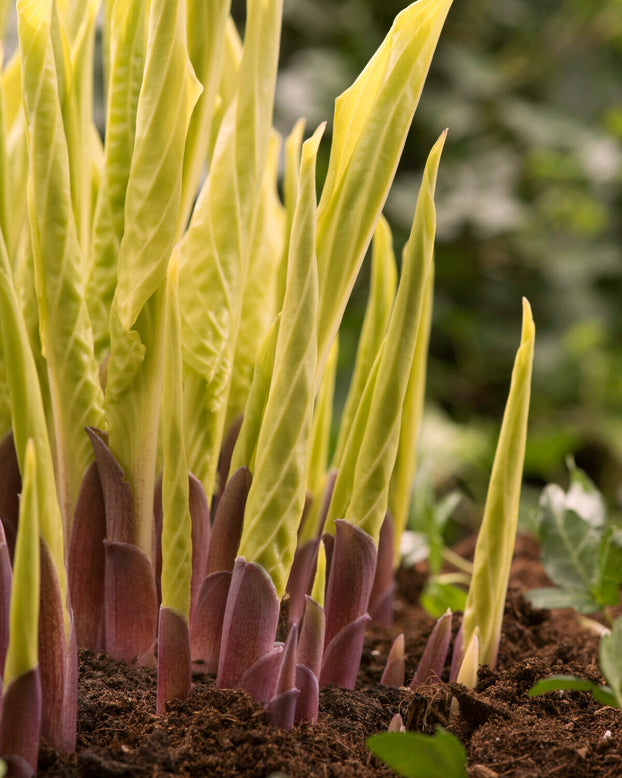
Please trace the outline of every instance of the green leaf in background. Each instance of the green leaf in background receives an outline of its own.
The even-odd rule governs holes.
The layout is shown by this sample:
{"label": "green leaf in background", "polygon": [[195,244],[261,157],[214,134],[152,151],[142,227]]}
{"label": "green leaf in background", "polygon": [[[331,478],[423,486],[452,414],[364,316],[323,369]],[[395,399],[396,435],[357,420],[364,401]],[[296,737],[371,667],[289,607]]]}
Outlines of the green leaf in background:
{"label": "green leaf in background", "polygon": [[137,107],[135,139],[125,201],[126,213],[132,216],[125,221],[118,259],[117,282],[111,310],[111,351],[107,370],[106,407],[111,449],[119,461],[132,487],[135,513],[135,543],[150,559],[152,554],[153,502],[162,370],[164,288],[168,264],[175,241],[181,196],[183,158],[189,121],[201,88],[193,72],[186,46],[185,2],[181,0],[154,0],[150,5],[148,37],[144,75]]}
{"label": "green leaf in background", "polygon": [[463,612],[466,604],[467,593],[465,589],[443,580],[437,576],[432,576],[427,581],[421,593],[419,600],[422,607],[432,616],[438,620],[449,608],[452,612]]}
{"label": "green leaf in background", "polygon": [[520,344],[516,354],[509,392],[492,469],[484,512],[478,535],[473,564],[473,571],[462,622],[463,646],[468,646],[475,632],[479,629],[479,663],[495,666],[496,662],[511,562],[514,551],[527,431],[535,337],[535,328],[529,304],[523,297],[523,321]]}
{"label": "green leaf in background", "polygon": [[311,138],[303,144],[298,191],[298,200],[293,222],[289,251],[287,281],[278,335],[271,383],[258,439],[253,479],[247,500],[239,555],[251,562],[258,562],[272,578],[279,598],[283,595],[295,549],[297,533],[304,506],[306,490],[306,468],[315,395],[314,380],[316,364],[317,324],[317,268],[315,250],[316,208],[315,168],[317,152],[324,129],[322,124]]}
{"label": "green leaf in background", "polygon": [[243,52],[236,81],[237,90],[223,118],[206,181],[199,195],[189,227],[181,243],[180,303],[182,314],[184,361],[188,368],[186,375],[186,390],[194,401],[194,413],[186,419],[189,465],[192,472],[202,483],[208,496],[213,492],[218,458],[226,416],[231,378],[253,232],[272,128],[272,112],[280,36],[282,0],[268,3],[249,3]]}
{"label": "green leaf in background", "polygon": [[462,744],[454,735],[439,727],[433,736],[411,732],[387,732],[374,735],[368,738],[366,743],[374,755],[383,761],[394,771],[405,778],[466,778],[466,752]]}
{"label": "green leaf in background", "polygon": [[420,0],[402,11],[396,18],[386,38],[352,86],[336,100],[333,136],[328,171],[318,210],[317,241],[320,299],[318,321],[322,324],[318,333],[318,365],[317,386],[357,275],[386,199],[425,80],[451,0]]}
{"label": "green leaf in background", "polygon": [[537,696],[554,691],[589,691],[597,701],[604,705],[615,707],[620,707],[618,700],[609,687],[605,686],[600,686],[593,682],[588,680],[566,675],[555,675],[537,682],[528,692],[529,697]]}
{"label": "green leaf in background", "polygon": [[570,607],[585,613],[599,611],[606,605],[616,605],[619,600],[619,587],[622,580],[622,531],[606,527],[606,508],[601,494],[585,473],[570,463],[570,486],[567,492],[555,484],[548,485],[543,491],[535,519],[537,526],[543,564],[546,573],[557,588],[535,589],[526,594],[535,607]]}
{"label": "green leaf in background", "polygon": [[[83,290],[83,267],[71,196],[68,147],[61,110],[62,86],[57,79],[59,73],[68,79],[70,66],[56,61],[57,52],[54,45],[54,3],[19,0],[17,7],[24,98],[27,118],[30,153],[29,188],[28,202],[42,351],[46,361],[53,413],[55,468],[59,500],[66,530],[70,527],[82,477],[93,455],[84,427],[103,427],[103,400],[97,365],[93,357],[92,333]],[[60,37],[57,48],[64,49]]]}

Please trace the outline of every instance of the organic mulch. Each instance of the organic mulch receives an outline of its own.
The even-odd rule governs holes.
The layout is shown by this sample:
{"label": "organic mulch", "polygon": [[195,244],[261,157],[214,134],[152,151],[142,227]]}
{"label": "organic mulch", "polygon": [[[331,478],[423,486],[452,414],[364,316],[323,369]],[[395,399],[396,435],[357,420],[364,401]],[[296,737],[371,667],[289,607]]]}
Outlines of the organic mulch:
{"label": "organic mulch", "polygon": [[[170,702],[165,715],[155,716],[156,674],[153,668],[128,667],[103,656],[80,651],[78,728],[77,751],[72,754],[59,753],[42,743],[38,776],[117,776],[163,778],[167,776],[243,776],[263,778],[275,773],[293,778],[361,778],[394,775],[364,746],[367,736],[386,729],[394,713],[399,712],[410,728],[430,734],[440,724],[459,736],[468,753],[468,774],[474,778],[568,776],[579,778],[622,776],[622,711],[601,706],[586,692],[556,692],[530,699],[526,691],[539,679],[564,672],[602,683],[598,662],[598,636],[580,625],[572,611],[535,611],[524,598],[524,590],[546,584],[535,541],[522,537],[517,540],[497,669],[481,668],[476,691],[446,683],[413,691],[382,686],[379,681],[391,642],[400,631],[406,635],[407,683],[412,676],[434,621],[415,604],[426,574],[424,567],[399,572],[394,626],[369,630],[356,690],[330,688],[321,691],[319,721],[285,732],[269,726],[263,710],[242,691],[216,690],[210,676],[194,673],[194,693],[184,702]],[[460,551],[467,557],[473,546],[466,543]],[[458,713],[452,716],[451,699],[457,700]]]}

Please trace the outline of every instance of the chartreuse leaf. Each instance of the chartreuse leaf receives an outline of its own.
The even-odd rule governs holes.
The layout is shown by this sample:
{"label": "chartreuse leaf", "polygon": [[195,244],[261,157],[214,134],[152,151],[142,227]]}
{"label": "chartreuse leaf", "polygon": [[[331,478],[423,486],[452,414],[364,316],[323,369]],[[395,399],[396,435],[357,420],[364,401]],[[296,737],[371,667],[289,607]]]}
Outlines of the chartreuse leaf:
{"label": "chartreuse leaf", "polygon": [[38,649],[39,599],[40,595],[39,534],[39,516],[40,502],[38,494],[38,479],[36,453],[33,439],[28,439],[25,450],[24,465],[22,472],[22,489],[20,503],[18,529],[15,547],[9,623],[9,640],[4,669],[3,682],[5,689],[11,682],[39,666]]}
{"label": "chartreuse leaf", "polygon": [[570,487],[566,493],[556,484],[549,484],[543,491],[535,518],[540,542],[544,569],[556,588],[552,587],[530,591],[527,596],[536,607],[571,607],[581,612],[595,612],[607,605],[616,605],[619,600],[619,587],[622,580],[622,531],[606,526],[606,509],[602,496],[588,476],[570,463]]}
{"label": "chartreuse leaf", "polygon": [[[5,239],[5,243],[8,243],[9,233],[9,210],[10,206],[9,193],[9,185],[10,181],[9,176],[10,171],[7,144],[7,137],[8,131],[6,113],[3,78],[0,78],[0,227]],[[0,38],[0,73],[2,72],[3,60],[4,55],[2,43]]]}
{"label": "chartreuse leaf", "polygon": [[359,404],[340,463],[328,517],[331,521],[342,516],[359,526],[377,541],[387,508],[390,481],[398,448],[403,404],[411,372],[423,306],[426,284],[432,265],[436,219],[433,199],[438,168],[446,133],[443,133],[431,151],[425,169],[410,236],[403,253],[402,274],[386,333]]}
{"label": "chartreuse leaf", "polygon": [[338,438],[333,459],[333,466],[338,468],[349,433],[351,428],[369,375],[385,335],[395,296],[397,281],[397,271],[390,227],[385,218],[381,216],[376,227],[372,243],[372,261],[369,297],[359,340],[354,369],[346,402],[341,417]]}
{"label": "chartreuse leaf", "polygon": [[532,697],[554,691],[561,691],[565,690],[574,691],[589,691],[597,701],[604,705],[615,707],[622,707],[609,686],[600,686],[593,682],[586,679],[580,679],[572,676],[564,675],[556,675],[539,681],[532,687],[528,690],[528,696]]}
{"label": "chartreuse leaf", "polygon": [[107,355],[110,347],[110,312],[117,279],[117,260],[125,223],[125,201],[135,140],[137,108],[144,70],[147,40],[148,6],[141,0],[128,0],[128,2],[115,2],[112,10],[109,35],[104,37],[109,43],[109,78],[107,82],[107,119],[102,176],[93,218],[92,235],[86,293],[93,328],[96,358],[99,362]]}
{"label": "chartreuse leaf", "polygon": [[53,3],[19,0],[17,7],[24,98],[27,118],[30,153],[29,186],[29,212],[35,279],[39,310],[39,327],[43,354],[46,360],[53,415],[56,478],[61,509],[66,529],[70,526],[82,477],[92,457],[92,451],[83,429],[88,426],[103,427],[103,406],[97,366],[93,357],[92,333],[83,291],[82,262],[71,200],[67,142],[64,131],[57,74],[65,70],[56,63],[52,37]]}
{"label": "chartreuse leaf", "polygon": [[3,39],[5,34],[9,11],[11,3],[11,0],[0,0],[0,41]]}
{"label": "chartreuse leaf", "polygon": [[272,323],[261,345],[254,368],[253,377],[244,413],[244,417],[232,456],[230,472],[234,473],[238,468],[244,466],[254,472],[257,443],[269,394],[274,366],[281,316],[279,315]]}
{"label": "chartreuse leaf", "polygon": [[433,736],[412,732],[384,732],[369,737],[365,742],[373,754],[384,762],[399,775],[408,778],[417,778],[422,775],[428,778],[466,778],[466,752],[460,741],[453,735],[439,727]]}
{"label": "chartreuse leaf", "polygon": [[0,110],[3,114],[4,128],[1,128],[4,136],[3,141],[6,145],[6,157],[2,162],[0,175],[6,182],[0,186],[5,186],[5,221],[1,226],[4,232],[6,244],[10,259],[14,261],[17,251],[19,239],[23,232],[27,206],[26,194],[29,163],[28,157],[26,123],[23,108],[21,84],[21,72],[18,50],[2,72],[0,78],[1,85],[0,92],[3,105]]}
{"label": "chartreuse leaf", "polygon": [[420,0],[402,11],[396,18],[386,38],[353,85],[336,100],[332,146],[327,176],[318,210],[317,245],[320,298],[318,319],[322,324],[318,334],[318,383],[332,342],[338,329],[346,304],[389,190],[407,134],[451,0]]}
{"label": "chartreuse leaf", "polygon": [[164,285],[168,263],[175,240],[181,193],[181,175],[187,128],[200,88],[189,61],[185,38],[185,1],[153,0],[150,6],[149,27],[144,76],[137,107],[135,140],[125,202],[127,217],[119,252],[117,284],[111,310],[111,350],[107,373],[106,410],[110,433],[110,446],[125,472],[133,491],[135,518],[135,544],[151,559],[152,549],[154,478],[160,408]]}
{"label": "chartreuse leaf", "polygon": [[426,281],[421,317],[413,361],[404,402],[398,449],[389,491],[389,507],[394,523],[394,566],[398,568],[400,559],[400,540],[407,525],[416,463],[416,450],[419,428],[423,412],[428,348],[432,315],[434,280],[434,269],[432,265]]}
{"label": "chartreuse leaf", "polygon": [[277,310],[281,311],[285,290],[287,267],[287,259],[289,248],[289,241],[297,197],[297,192],[302,142],[306,123],[304,119],[299,119],[286,139],[284,147],[283,196],[285,208],[285,243],[283,253],[283,260],[280,264],[277,281]]}
{"label": "chartreuse leaf", "polygon": [[218,89],[221,77],[225,42],[225,31],[232,0],[218,0],[206,3],[202,0],[188,0],[187,5],[187,40],[190,59],[197,77],[203,86],[203,91],[194,110],[188,131],[183,166],[182,201],[180,210],[178,235],[181,235],[186,227],[198,189],[200,177],[204,169],[209,145],[210,131]]}
{"label": "chartreuse leaf", "polygon": [[272,113],[281,21],[282,1],[249,3],[243,53],[237,78],[237,90],[223,118],[207,178],[196,203],[190,225],[181,243],[180,303],[182,314],[184,360],[187,365],[186,390],[193,399],[193,413],[188,419],[187,439],[190,469],[202,483],[207,495],[212,494],[218,458],[227,410],[230,383],[254,226],[272,126]]}
{"label": "chartreuse leaf", "polygon": [[7,374],[10,398],[13,436],[21,473],[25,470],[27,440],[33,439],[37,465],[36,469],[38,509],[40,533],[56,571],[63,609],[65,637],[69,641],[70,631],[70,618],[67,606],[67,580],[64,561],[63,525],[56,490],[52,457],[43,405],[36,368],[21,308],[15,289],[11,270],[3,239],[0,234],[0,336],[6,364],[12,366]]}
{"label": "chartreuse leaf", "polygon": [[63,109],[64,124],[68,147],[72,203],[84,268],[88,267],[90,249],[93,202],[92,180],[93,86],[93,66],[95,23],[100,1],[96,0],[87,0],[80,3],[73,2],[65,21],[70,36],[69,69],[67,76],[67,86]]}
{"label": "chartreuse leaf", "polygon": [[535,328],[529,303],[523,298],[523,319],[521,340],[514,364],[509,392],[491,474],[483,517],[478,536],[473,564],[473,573],[467,597],[462,625],[463,646],[468,646],[476,628],[480,634],[480,663],[495,667],[509,574],[515,541],[526,438],[535,336]]}
{"label": "chartreuse leaf", "polygon": [[224,115],[232,102],[238,88],[238,79],[243,47],[241,39],[233,19],[229,16],[226,21],[224,40],[223,59],[214,111],[211,124],[207,156],[211,160]]}
{"label": "chartreuse leaf", "polygon": [[298,192],[298,201],[291,234],[286,290],[276,346],[273,374],[257,444],[253,480],[248,496],[239,554],[248,560],[259,563],[273,579],[279,598],[283,595],[296,545],[296,536],[305,501],[305,473],[315,395],[314,385],[317,327],[317,269],[315,252],[316,200],[315,177],[315,160],[324,125],[303,145]]}
{"label": "chartreuse leaf", "polygon": [[191,519],[189,509],[189,490],[188,471],[183,432],[183,399],[181,337],[181,323],[178,294],[179,252],[176,247],[169,263],[166,292],[163,383],[161,420],[163,461],[162,494],[163,517],[162,536],[162,573],[161,578],[162,606],[177,611],[188,623],[190,607],[190,585],[192,573]]}
{"label": "chartreuse leaf", "polygon": [[281,139],[277,132],[273,132],[270,139],[268,157],[261,189],[243,298],[241,316],[236,346],[226,420],[226,427],[243,412],[253,374],[253,368],[262,340],[277,312],[276,281],[284,243],[284,210],[279,199],[277,189],[277,178]]}
{"label": "chartreuse leaf", "polygon": [[306,470],[306,489],[312,500],[309,511],[299,532],[299,547],[318,534],[319,529],[318,525],[323,504],[323,497],[327,482],[327,469],[331,430],[333,418],[333,404],[338,358],[338,336],[333,343],[316,398],[312,424],[309,452]]}

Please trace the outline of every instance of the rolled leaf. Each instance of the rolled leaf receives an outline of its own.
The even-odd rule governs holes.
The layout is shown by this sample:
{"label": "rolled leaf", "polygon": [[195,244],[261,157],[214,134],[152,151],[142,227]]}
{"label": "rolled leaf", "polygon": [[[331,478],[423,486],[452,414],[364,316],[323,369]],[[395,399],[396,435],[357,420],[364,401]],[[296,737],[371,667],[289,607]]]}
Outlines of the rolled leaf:
{"label": "rolled leaf", "polygon": [[305,666],[318,678],[320,674],[325,634],[325,617],[324,610],[313,598],[305,596],[305,605],[300,630],[300,637],[298,645],[297,664]]}
{"label": "rolled leaf", "polygon": [[20,0],[17,7],[24,100],[28,124],[29,150],[29,214],[39,314],[39,322],[42,350],[46,361],[53,413],[55,448],[55,469],[58,492],[65,528],[68,533],[83,475],[92,458],[92,451],[82,429],[87,426],[103,427],[103,398],[93,351],[92,331],[84,296],[82,259],[71,197],[71,184],[68,147],[60,101],[65,97],[57,77],[64,69],[54,45],[53,1]]}
{"label": "rolled leaf", "polygon": [[376,565],[376,548],[371,538],[359,528],[343,520],[337,520],[336,525],[335,543],[331,563],[325,604],[326,620],[325,646],[327,646],[342,629],[366,613]]}
{"label": "rolled leaf", "polygon": [[281,137],[274,131],[270,137],[269,151],[260,193],[249,258],[249,264],[243,294],[242,305],[229,393],[226,426],[235,418],[243,413],[253,374],[253,367],[264,336],[280,308],[277,303],[277,290],[276,285],[278,268],[283,250],[285,215],[278,195],[277,184],[278,167],[281,148]]}
{"label": "rolled leaf", "polygon": [[433,197],[440,158],[446,135],[445,131],[431,150],[424,173],[410,236],[403,252],[402,272],[386,335],[365,389],[341,461],[329,514],[329,528],[331,519],[345,516],[377,539],[387,509],[390,481],[398,449],[403,407],[414,357],[421,319],[426,282],[432,265],[436,219]]}
{"label": "rolled leaf", "polygon": [[218,571],[205,577],[200,590],[190,628],[191,657],[193,662],[201,663],[205,672],[216,674],[218,667],[222,632],[227,601],[232,575],[230,571]]}
{"label": "rolled leaf", "polygon": [[397,16],[389,33],[366,67],[351,87],[336,100],[332,148],[327,176],[318,210],[317,252],[318,256],[320,299],[318,318],[323,324],[318,333],[318,354],[317,385],[359,269],[388,193],[406,137],[451,0],[420,0],[408,7]]}
{"label": "rolled leaf", "polygon": [[144,69],[147,41],[148,5],[141,0],[130,0],[126,2],[104,3],[112,11],[105,40],[104,59],[108,66],[106,115],[107,119],[102,176],[93,218],[91,254],[86,287],[87,300],[94,331],[94,345],[96,358],[99,362],[108,354],[110,346],[109,315],[117,280],[117,259],[125,225],[125,200],[136,133],[136,115]]}
{"label": "rolled leaf", "polygon": [[42,702],[38,650],[40,576],[39,553],[39,526],[36,470],[37,466],[34,442],[30,439],[27,443],[19,526],[15,551],[13,587],[10,605],[10,634],[3,679],[3,703],[0,724],[0,756],[15,755],[28,763],[32,773],[36,773],[40,731]]}
{"label": "rolled leaf", "polygon": [[324,653],[319,681],[320,688],[324,688],[330,685],[351,689],[355,687],[360,665],[363,647],[365,628],[370,619],[369,615],[365,614],[346,625],[327,645]]}
{"label": "rolled leaf", "polygon": [[232,571],[237,554],[241,535],[245,507],[248,494],[252,481],[251,473],[248,468],[240,467],[230,478],[225,488],[216,510],[208,551],[206,565],[206,576],[221,570]]}
{"label": "rolled leaf", "polygon": [[173,609],[162,606],[160,610],[158,633],[158,672],[156,713],[160,715],[164,713],[166,702],[174,699],[183,701],[190,694],[192,686],[191,677],[190,644],[187,618],[182,614],[176,613]]}
{"label": "rolled leaf", "polygon": [[381,683],[389,686],[400,687],[404,685],[405,670],[404,647],[404,635],[402,634],[397,636],[392,644],[381,679]]}
{"label": "rolled leaf", "polygon": [[[51,658],[46,667],[41,660],[41,669],[44,687],[49,690],[55,685],[58,689],[50,696],[55,698],[57,706],[43,715],[54,717],[57,723],[69,726],[57,742],[47,733],[49,740],[59,748],[70,748],[75,735],[75,697],[78,688],[69,688],[73,680],[63,674],[75,659],[75,642],[71,614],[68,604],[67,581],[64,559],[63,523],[57,498],[53,466],[42,397],[34,358],[32,353],[24,320],[17,297],[3,238],[0,234],[0,335],[5,356],[12,370],[8,373],[13,433],[20,470],[24,472],[27,441],[33,439],[37,465],[36,471],[39,526],[45,559],[50,561],[51,577],[58,588],[58,597],[54,597],[47,581],[43,591],[50,596],[41,603],[41,618],[56,625],[62,630],[63,640],[48,642],[59,650],[59,654]],[[47,612],[57,606],[58,612]]]}
{"label": "rolled leaf", "polygon": [[274,585],[268,574],[257,564],[238,557],[235,563],[224,618],[221,647],[216,684],[216,688],[236,688],[245,671],[272,648],[275,638],[278,620],[279,604]]}
{"label": "rolled leaf", "polygon": [[305,475],[315,393],[313,382],[316,358],[317,270],[315,256],[315,164],[319,143],[325,127],[321,126],[303,146],[298,198],[292,229],[286,290],[277,341],[272,379],[258,440],[253,479],[247,502],[240,551],[241,555],[260,564],[274,580],[278,596],[283,595],[294,554],[298,527],[301,519],[306,496]]}
{"label": "rolled leaf", "polygon": [[105,563],[104,541],[106,537],[106,507],[97,465],[93,461],[85,473],[78,498],[69,541],[67,566],[70,593],[75,623],[76,637],[78,645],[95,653],[105,648],[104,623]]}
{"label": "rolled leaf", "polygon": [[206,162],[210,136],[210,132],[219,83],[221,78],[226,36],[225,32],[231,4],[231,0],[222,0],[206,3],[201,0],[191,0],[187,4],[187,36],[189,56],[196,75],[203,87],[203,91],[196,104],[188,130],[183,165],[183,181],[178,233],[180,236],[187,224],[196,195],[200,178]]}
{"label": "rolled leaf", "polygon": [[142,663],[150,662],[155,642],[158,612],[157,594],[151,560],[135,545],[107,540],[105,544],[105,627],[106,651],[115,659],[129,663],[137,660]]}
{"label": "rolled leaf", "polygon": [[296,699],[296,705],[294,721],[295,724],[305,721],[313,723],[317,721],[319,704],[319,687],[317,675],[304,665],[297,665],[296,670],[296,678],[295,683],[299,693]]}
{"label": "rolled leaf", "polygon": [[181,336],[181,322],[178,293],[179,253],[176,248],[170,261],[167,276],[164,348],[164,373],[162,391],[162,410],[161,417],[163,466],[162,489],[162,566],[161,587],[163,608],[174,612],[185,619],[187,629],[190,613],[192,567],[192,525],[189,506],[189,479],[184,437],[183,418],[183,390]]}
{"label": "rolled leaf", "polygon": [[381,214],[373,236],[371,274],[369,296],[357,348],[355,364],[345,405],[341,417],[338,437],[333,458],[333,467],[338,468],[348,436],[368,378],[385,335],[394,300],[397,283],[397,273],[391,229],[385,218]]}
{"label": "rolled leaf", "polygon": [[490,479],[484,514],[478,535],[473,564],[473,573],[467,596],[463,621],[463,645],[468,646],[476,627],[479,631],[479,658],[481,663],[495,666],[496,662],[505,600],[516,533],[526,440],[535,334],[535,328],[529,304],[523,297],[523,321],[520,345],[515,358],[510,387]]}
{"label": "rolled leaf", "polygon": [[201,89],[188,58],[185,27],[185,3],[180,0],[154,0],[150,5],[148,38],[144,74],[137,106],[135,140],[125,201],[126,212],[133,218],[126,220],[117,262],[118,274],[110,318],[111,334],[111,351],[107,369],[106,408],[110,434],[110,445],[132,485],[135,524],[133,541],[148,558],[152,555],[153,507],[156,450],[162,375],[164,282],[176,235],[181,193],[183,156],[190,117]]}
{"label": "rolled leaf", "polygon": [[395,586],[393,550],[394,546],[394,528],[392,515],[388,511],[381,526],[378,544],[377,562],[374,579],[369,601],[369,611],[371,618],[377,623],[389,627],[393,622],[393,597]]}
{"label": "rolled leaf", "polygon": [[305,605],[305,599],[312,582],[312,576],[315,571],[318,549],[320,542],[319,538],[315,538],[297,547],[291,567],[286,589],[289,596],[288,618],[290,625],[299,622]]}
{"label": "rolled leaf", "polygon": [[438,683],[447,658],[451,637],[452,615],[448,609],[437,621],[431,633],[410,685],[411,690],[420,685]]}
{"label": "rolled leaf", "polygon": [[229,389],[242,303],[242,294],[246,281],[251,241],[258,205],[258,197],[265,167],[271,126],[281,20],[282,0],[267,3],[249,3],[243,53],[235,83],[237,90],[222,120],[207,179],[198,198],[189,227],[181,243],[182,265],[180,295],[183,325],[184,359],[188,367],[186,391],[195,399],[193,416],[188,418],[188,449],[191,471],[201,480],[208,495],[212,493],[227,409]]}
{"label": "rolled leaf", "polygon": [[398,448],[395,464],[391,479],[389,494],[389,509],[393,518],[395,528],[394,539],[394,568],[400,565],[400,540],[406,527],[409,513],[412,489],[415,472],[418,434],[423,411],[428,351],[432,315],[434,282],[434,265],[429,270],[424,293],[423,306],[413,361],[403,406],[402,418]]}

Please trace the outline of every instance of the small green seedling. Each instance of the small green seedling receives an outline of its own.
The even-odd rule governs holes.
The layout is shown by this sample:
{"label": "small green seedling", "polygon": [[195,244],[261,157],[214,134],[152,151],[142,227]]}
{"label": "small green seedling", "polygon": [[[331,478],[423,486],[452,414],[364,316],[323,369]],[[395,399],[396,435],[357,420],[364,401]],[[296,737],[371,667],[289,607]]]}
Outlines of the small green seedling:
{"label": "small green seedling", "polygon": [[538,681],[528,692],[529,697],[537,696],[552,691],[570,690],[575,691],[589,691],[597,701],[604,705],[622,709],[622,653],[620,649],[622,645],[622,618],[618,618],[614,623],[611,632],[603,635],[600,645],[599,657],[601,670],[608,684],[600,685],[588,680],[565,675],[558,675]]}
{"label": "small green seedling", "polygon": [[415,778],[422,776],[429,778],[466,778],[466,753],[462,744],[454,735],[439,727],[433,736],[412,732],[385,732],[374,735],[367,739],[366,743],[374,755],[385,763],[398,774],[407,778]]}

